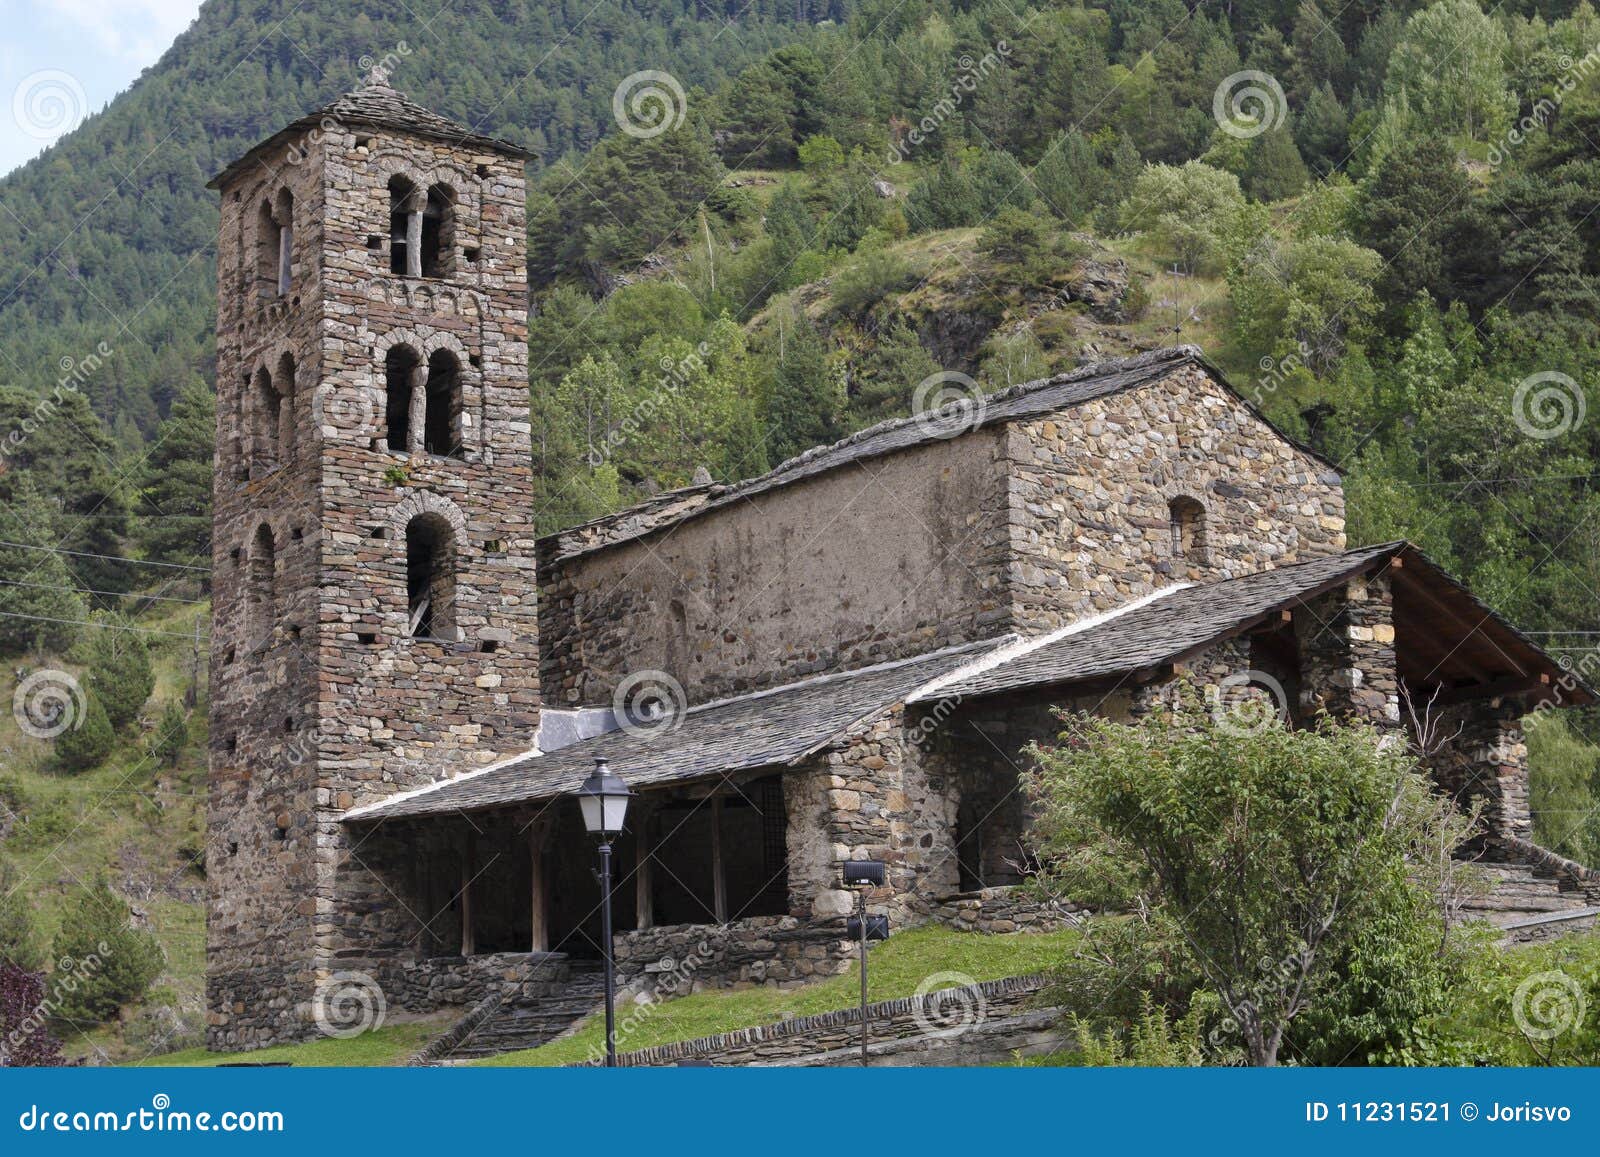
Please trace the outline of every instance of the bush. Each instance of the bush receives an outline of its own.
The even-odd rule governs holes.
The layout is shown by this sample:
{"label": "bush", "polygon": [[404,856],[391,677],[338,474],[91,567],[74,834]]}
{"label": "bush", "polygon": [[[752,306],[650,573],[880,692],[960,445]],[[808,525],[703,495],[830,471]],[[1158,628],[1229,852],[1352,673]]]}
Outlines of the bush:
{"label": "bush", "polygon": [[158,725],[149,749],[151,757],[170,767],[176,766],[188,742],[188,717],[179,701],[172,701],[167,706]]}
{"label": "bush", "polygon": [[135,720],[154,689],[155,681],[147,646],[142,636],[131,630],[115,629],[122,624],[119,619],[106,618],[106,628],[96,632],[90,648],[88,690],[100,700],[113,730],[120,730]]}
{"label": "bush", "polygon": [[0,963],[11,964],[28,971],[38,971],[43,968],[44,958],[38,941],[30,904],[13,867],[9,862],[0,859]]}
{"label": "bush", "polygon": [[99,766],[112,751],[115,741],[115,734],[104,707],[96,693],[87,694],[82,721],[62,732],[54,741],[55,755],[62,768],[70,772],[80,772]]}
{"label": "bush", "polygon": [[68,978],[63,980],[55,1015],[70,1022],[101,1023],[114,1017],[121,1006],[141,999],[164,964],[159,945],[151,933],[132,927],[132,910],[101,876],[69,898],[62,924],[53,942],[53,955],[58,962],[75,961]]}

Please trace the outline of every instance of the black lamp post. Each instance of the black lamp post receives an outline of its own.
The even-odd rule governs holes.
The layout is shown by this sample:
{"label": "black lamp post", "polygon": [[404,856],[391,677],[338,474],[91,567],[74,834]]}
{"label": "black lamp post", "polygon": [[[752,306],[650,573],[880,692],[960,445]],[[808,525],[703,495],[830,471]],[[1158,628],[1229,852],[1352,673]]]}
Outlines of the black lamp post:
{"label": "black lamp post", "polygon": [[622,832],[631,793],[626,783],[610,770],[604,756],[596,759],[595,768],[576,793],[586,830],[598,838],[601,864],[600,875],[602,894],[602,941],[604,972],[606,1028],[606,1067],[616,1067],[616,1058],[611,895],[612,891],[611,855],[613,839]]}
{"label": "black lamp post", "polygon": [[888,920],[886,916],[868,916],[866,908],[866,896],[868,888],[884,886],[886,875],[884,863],[877,861],[846,861],[843,870],[843,883],[857,890],[857,915],[847,921],[847,932],[851,938],[858,940],[860,959],[861,1062],[864,1068],[869,1064],[868,988],[867,956],[869,940],[882,940],[888,937]]}

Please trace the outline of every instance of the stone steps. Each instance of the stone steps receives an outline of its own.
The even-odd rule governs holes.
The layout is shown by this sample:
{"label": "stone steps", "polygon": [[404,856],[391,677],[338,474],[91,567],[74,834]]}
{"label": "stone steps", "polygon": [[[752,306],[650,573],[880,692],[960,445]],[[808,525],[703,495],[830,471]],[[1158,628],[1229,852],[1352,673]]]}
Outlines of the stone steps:
{"label": "stone steps", "polygon": [[498,1009],[443,1057],[440,1063],[451,1064],[536,1047],[556,1038],[599,1009],[604,1002],[604,979],[600,965],[574,962],[568,983],[558,993],[529,1004],[505,1004]]}
{"label": "stone steps", "polygon": [[1506,927],[1527,921],[1565,914],[1577,915],[1594,906],[1595,900],[1573,881],[1542,867],[1523,864],[1480,864],[1494,885],[1488,895],[1467,901],[1462,908],[1469,916],[1486,920],[1498,927]]}

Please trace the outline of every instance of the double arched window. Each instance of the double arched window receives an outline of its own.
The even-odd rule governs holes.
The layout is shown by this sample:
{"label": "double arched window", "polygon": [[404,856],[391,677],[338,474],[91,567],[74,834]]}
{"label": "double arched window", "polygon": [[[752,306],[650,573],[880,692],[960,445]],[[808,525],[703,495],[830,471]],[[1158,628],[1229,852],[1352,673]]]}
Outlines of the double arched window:
{"label": "double arched window", "polygon": [[260,293],[265,297],[283,296],[289,293],[292,283],[292,272],[294,199],[290,191],[286,188],[279,191],[274,199],[262,201],[258,211],[257,238],[257,281]]}
{"label": "double arched window", "polygon": [[292,354],[284,352],[273,370],[262,364],[257,370],[249,387],[250,406],[251,448],[250,475],[259,478],[292,458],[293,444],[293,406],[295,386],[295,362]]}
{"label": "double arched window", "polygon": [[436,184],[424,189],[405,176],[397,175],[389,180],[389,217],[390,273],[410,277],[447,278],[455,272],[456,238],[456,194],[448,185]]}
{"label": "double arched window", "polygon": [[385,356],[386,414],[386,440],[389,450],[409,453],[418,452],[458,458],[463,455],[463,397],[461,365],[455,353],[447,349],[435,350],[424,363],[416,348],[402,344],[390,348]]}

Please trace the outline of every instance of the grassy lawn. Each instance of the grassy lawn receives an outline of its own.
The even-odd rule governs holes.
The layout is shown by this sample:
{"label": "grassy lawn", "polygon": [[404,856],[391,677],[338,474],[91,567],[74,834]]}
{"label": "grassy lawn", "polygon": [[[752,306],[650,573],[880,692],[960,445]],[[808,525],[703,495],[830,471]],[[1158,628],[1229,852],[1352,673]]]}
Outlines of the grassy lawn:
{"label": "grassy lawn", "polygon": [[403,1064],[409,1056],[448,1025],[455,1013],[387,1025],[377,1030],[349,1039],[328,1038],[295,1045],[277,1046],[244,1053],[214,1053],[198,1048],[156,1056],[140,1063],[154,1067],[211,1067],[232,1062],[262,1064],[272,1062],[285,1062],[298,1066],[337,1067],[383,1067]]}
{"label": "grassy lawn", "polygon": [[[982,935],[929,926],[898,934],[871,949],[868,998],[875,1001],[913,995],[924,980],[939,972],[961,973],[980,981],[1041,971],[1058,961],[1077,937],[1073,931],[1038,934]],[[853,1006],[859,1001],[859,976],[854,971],[794,989],[711,990],[647,1008],[618,1008],[618,1048],[626,1051],[705,1036]],[[573,1035],[532,1050],[506,1054],[476,1063],[499,1066],[555,1066],[585,1059],[604,1044],[603,1018],[593,1017]],[[935,987],[953,987],[966,982],[952,979]]]}

